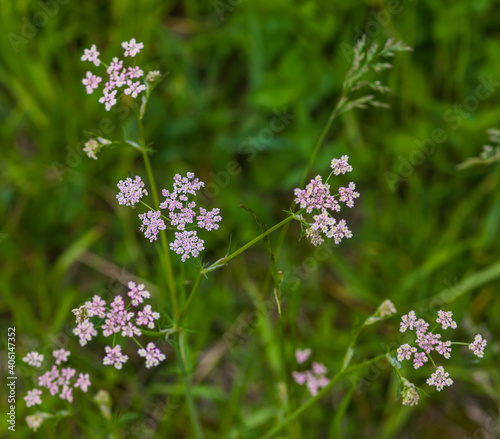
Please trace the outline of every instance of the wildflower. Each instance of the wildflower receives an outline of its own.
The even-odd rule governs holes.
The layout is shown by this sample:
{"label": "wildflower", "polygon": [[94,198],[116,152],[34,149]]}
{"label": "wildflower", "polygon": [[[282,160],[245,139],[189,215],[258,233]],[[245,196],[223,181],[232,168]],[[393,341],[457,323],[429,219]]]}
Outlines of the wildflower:
{"label": "wildflower", "polygon": [[79,387],[83,392],[87,392],[88,388],[91,384],[88,373],[84,374],[80,373],[78,378],[74,385],[75,388]]}
{"label": "wildflower", "polygon": [[85,302],[85,304],[87,311],[89,317],[96,316],[103,318],[105,317],[105,307],[106,303],[100,296],[96,295],[94,295],[92,299],[92,302]]}
{"label": "wildflower", "polygon": [[27,391],[28,394],[24,398],[26,402],[27,407],[33,406],[34,405],[38,405],[42,403],[40,396],[42,393],[42,391],[36,388]]}
{"label": "wildflower", "polygon": [[106,346],[105,349],[106,355],[103,361],[103,365],[113,365],[117,370],[121,369],[123,364],[128,360],[128,356],[122,354],[120,345],[117,345],[113,348]]}
{"label": "wildflower", "polygon": [[144,74],[143,70],[141,69],[137,66],[133,67],[128,67],[127,72],[126,74],[128,78],[132,79],[135,78],[139,78],[143,76]]}
{"label": "wildflower", "polygon": [[339,244],[343,238],[348,238],[348,239],[352,237],[352,232],[347,228],[346,221],[343,219],[338,222],[336,226],[332,226],[332,227],[326,235],[328,237],[333,237],[334,239],[335,244]]}
{"label": "wildflower", "polygon": [[124,56],[128,56],[133,57],[140,52],[140,50],[144,48],[144,47],[143,43],[137,43],[134,37],[128,42],[124,42],[120,45],[125,49]]}
{"label": "wildflower", "polygon": [[60,365],[62,361],[63,362],[66,362],[68,358],[69,355],[71,354],[70,351],[66,351],[65,349],[61,348],[61,349],[53,351],[53,355],[56,360],[55,363],[56,365]]}
{"label": "wildflower", "polygon": [[432,373],[430,378],[426,381],[428,385],[434,385],[438,391],[442,390],[444,386],[450,386],[453,384],[453,380],[449,377],[449,373],[445,371],[443,367],[439,366],[434,373]]}
{"label": "wildflower", "polygon": [[104,104],[105,106],[106,111],[109,111],[117,102],[116,98],[115,98],[117,91],[117,90],[110,91],[108,90],[104,90],[104,94],[100,99],[99,97],[99,102]]}
{"label": "wildflower", "polygon": [[341,202],[345,202],[348,207],[352,208],[354,205],[354,199],[358,198],[360,194],[354,190],[356,186],[353,182],[350,182],[347,188],[341,187],[339,189],[340,198],[339,199]]}
{"label": "wildflower", "polygon": [[444,356],[444,358],[449,359],[451,355],[451,341],[448,341],[444,342],[438,341],[437,346],[436,344],[435,350],[440,354]]}
{"label": "wildflower", "polygon": [[400,324],[400,332],[404,332],[408,329],[412,330],[416,322],[416,316],[414,311],[410,311],[408,315],[404,315],[402,318],[402,322]]}
{"label": "wildflower", "polygon": [[346,172],[350,172],[353,170],[352,166],[348,164],[348,159],[350,158],[346,155],[344,155],[339,159],[332,159],[331,164],[331,168],[333,169],[333,173],[337,176],[341,174],[345,174]]}
{"label": "wildflower", "polygon": [[420,319],[415,322],[415,328],[417,335],[421,335],[423,336],[426,332],[429,326],[429,324],[422,319]]}
{"label": "wildflower", "polygon": [[32,351],[27,354],[23,359],[23,361],[27,363],[31,366],[38,367],[40,367],[44,359],[44,355],[39,353],[35,351]]}
{"label": "wildflower", "polygon": [[433,349],[434,351],[434,346],[438,343],[441,336],[440,334],[426,333],[428,334],[418,334],[417,337],[417,343],[421,349],[422,349],[428,353],[430,353]]}
{"label": "wildflower", "polygon": [[84,145],[83,152],[85,152],[89,158],[91,158],[95,160],[97,160],[96,152],[97,153],[101,149],[101,145],[94,139],[89,139]]}
{"label": "wildflower", "polygon": [[318,230],[315,230],[311,228],[306,230],[306,237],[308,238],[312,245],[316,246],[321,245],[324,241]]}
{"label": "wildflower", "polygon": [[398,348],[397,353],[397,358],[399,361],[403,361],[404,359],[409,360],[410,360],[412,353],[418,352],[416,348],[411,346],[408,344],[404,344]]}
{"label": "wildflower", "polygon": [[150,342],[145,349],[139,349],[138,352],[139,355],[146,358],[146,368],[157,366],[161,362],[166,359],[166,356],[153,344],[155,343]]}
{"label": "wildflower", "polygon": [[208,231],[213,230],[217,230],[219,227],[218,221],[219,222],[223,219],[220,215],[220,209],[216,208],[208,212],[204,208],[200,208],[200,213],[197,218],[197,223],[198,227],[206,229]]}
{"label": "wildflower", "polygon": [[71,379],[75,376],[76,370],[70,367],[66,368],[61,369],[61,375],[59,384],[66,385],[68,385]]}
{"label": "wildflower", "polygon": [[150,84],[153,84],[157,82],[161,79],[161,75],[160,71],[156,70],[152,71],[150,71],[146,76],[146,82]]}
{"label": "wildflower", "polygon": [[92,338],[92,337],[97,335],[97,331],[96,331],[92,322],[86,320],[76,326],[78,327],[73,329],[73,333],[79,337],[79,342],[81,346],[85,346]]}
{"label": "wildflower", "polygon": [[137,325],[146,326],[151,329],[154,329],[154,320],[155,320],[159,319],[160,315],[158,312],[153,312],[150,305],[149,304],[145,306],[143,310],[138,312],[138,317],[136,321]]}
{"label": "wildflower", "polygon": [[124,181],[120,180],[120,182],[116,185],[121,190],[116,196],[120,205],[132,206],[138,203],[141,198],[145,195],[149,195],[146,189],[144,189],[144,183],[140,177],[136,176],[134,180],[129,177]]}
{"label": "wildflower", "polygon": [[291,373],[294,380],[297,384],[302,385],[307,381],[309,374],[309,372],[301,372],[295,371]]}
{"label": "wildflower", "polygon": [[133,97],[131,98],[136,98],[140,92],[146,89],[146,86],[142,84],[138,81],[136,82],[128,81],[127,84],[128,88],[124,90],[124,94],[126,95],[130,95]]}
{"label": "wildflower", "polygon": [[204,241],[198,237],[196,231],[185,231],[181,232],[175,232],[175,238],[174,242],[170,243],[170,247],[176,254],[182,255],[181,260],[183,262],[191,256],[197,257],[204,248]]}
{"label": "wildflower", "polygon": [[141,303],[146,299],[150,297],[150,293],[144,289],[146,285],[142,284],[137,285],[131,281],[127,283],[129,289],[128,296],[132,299],[131,302],[132,306],[137,306]]}
{"label": "wildflower", "polygon": [[447,312],[442,312],[444,311],[440,310],[438,312],[438,317],[436,321],[436,322],[441,324],[442,325],[442,329],[446,329],[449,327],[453,328],[451,329],[455,329],[457,328],[457,324],[456,322],[452,320],[452,313],[451,311]]}
{"label": "wildflower", "polygon": [[84,53],[81,58],[82,61],[86,61],[93,62],[95,66],[99,66],[100,65],[100,61],[98,57],[100,53],[100,52],[97,51],[96,46],[97,45],[93,44],[90,49],[84,49]]}
{"label": "wildflower", "polygon": [[403,381],[402,400],[402,404],[412,406],[418,404],[419,396],[418,392],[417,392],[414,384],[409,382],[407,379],[403,378],[402,381]]}
{"label": "wildflower", "polygon": [[428,358],[424,352],[418,352],[420,353],[415,353],[414,358],[414,368],[417,369],[422,366],[423,366],[424,363],[428,362]]}
{"label": "wildflower", "polygon": [[469,345],[469,349],[472,350],[475,355],[481,358],[483,357],[484,352],[484,348],[487,344],[487,341],[483,339],[481,335],[477,334],[475,337],[474,342],[473,342]]}
{"label": "wildflower", "polygon": [[[329,384],[330,380],[326,377],[327,369],[323,364],[319,363],[313,362],[311,370],[303,372],[297,372],[299,371],[292,372],[292,376],[296,383],[300,385],[306,384],[310,394],[314,396],[318,393],[319,389],[326,387]],[[306,361],[311,353],[311,349],[306,349],[302,351],[296,350],[296,356],[297,362],[300,364]]]}
{"label": "wildflower", "polygon": [[295,353],[296,359],[297,359],[297,363],[300,364],[304,363],[309,357],[311,353],[311,349],[305,349],[303,350],[297,349]]}
{"label": "wildflower", "polygon": [[311,213],[313,209],[323,209],[327,210],[340,211],[340,206],[333,196],[330,193],[330,185],[322,182],[322,177],[318,175],[302,190],[298,188],[294,189],[295,199],[295,203],[299,204],[301,209],[305,208],[307,213]]}
{"label": "wildflower", "polygon": [[391,316],[397,312],[397,311],[394,304],[389,300],[385,300],[378,308],[375,314],[380,317],[382,318],[386,318]]}
{"label": "wildflower", "polygon": [[73,389],[67,385],[64,385],[62,390],[59,396],[60,396],[61,399],[66,400],[71,403],[72,403],[73,399],[73,395],[72,393]]}
{"label": "wildflower", "polygon": [[86,78],[82,79],[82,83],[86,86],[86,90],[87,94],[91,94],[95,91],[94,90],[98,88],[99,84],[102,80],[102,78],[97,76],[93,74],[89,71],[87,71],[86,76]]}
{"label": "wildflower", "polygon": [[33,415],[27,416],[25,419],[27,424],[29,428],[36,432],[38,428],[42,425],[44,418],[39,411]]}
{"label": "wildflower", "polygon": [[148,211],[147,213],[139,214],[139,218],[143,221],[140,230],[142,232],[144,232],[146,238],[149,238],[150,242],[157,240],[157,236],[160,230],[165,230],[166,226],[164,222],[160,217],[162,213],[159,211]]}

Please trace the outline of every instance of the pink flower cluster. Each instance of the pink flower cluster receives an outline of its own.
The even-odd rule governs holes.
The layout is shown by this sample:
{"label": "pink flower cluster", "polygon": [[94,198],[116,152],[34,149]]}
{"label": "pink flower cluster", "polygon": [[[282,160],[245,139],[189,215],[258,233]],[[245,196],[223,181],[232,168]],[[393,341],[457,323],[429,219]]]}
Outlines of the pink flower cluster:
{"label": "pink flower cluster", "polygon": [[[124,87],[123,94],[136,98],[142,91],[146,90],[146,86],[137,80],[143,76],[144,72],[138,66],[128,67],[123,67],[123,61],[115,57],[107,68],[106,72],[109,76],[104,88],[103,95],[98,101],[104,104],[107,112],[116,104],[117,100],[116,96],[119,88]],[[95,75],[89,70],[82,82],[85,86],[88,94],[92,94],[102,81],[101,77]],[[143,47],[143,43],[137,43],[133,37],[129,42],[123,42],[121,46],[125,49],[124,56],[133,57],[138,54]],[[80,60],[92,62],[97,67],[101,64],[100,57],[95,44],[89,49],[85,49],[83,54]]]}
{"label": "pink flower cluster", "polygon": [[[87,301],[82,307],[74,311],[77,318],[77,327],[73,329],[73,333],[79,337],[80,346],[84,346],[98,334],[96,326],[88,319],[95,316],[105,320],[100,327],[105,338],[118,333],[123,337],[135,338],[142,335],[141,327],[155,329],[155,321],[159,319],[160,314],[152,310],[151,305],[144,305],[142,309],[132,310],[142,304],[151,296],[143,284],[138,285],[134,282],[128,283],[130,303],[126,306],[122,297],[117,294],[107,308],[106,303],[100,296],[94,295],[91,301]],[[103,365],[111,365],[120,370],[123,364],[128,360],[128,356],[123,354],[121,345],[117,344],[112,347],[106,345],[105,350],[106,354],[103,360]],[[143,355],[144,348],[136,341],[141,348],[138,352],[140,356],[146,357],[146,367],[156,366],[166,358],[152,343],[148,344],[147,355]]]}
{"label": "pink flower cluster", "polygon": [[[402,320],[400,324],[400,332],[403,332],[415,330],[416,336],[415,342],[421,350],[420,352],[416,347],[406,343],[400,346],[397,351],[397,357],[398,361],[411,360],[413,355],[413,365],[416,370],[429,361],[431,352],[435,351],[446,359],[451,358],[451,341],[441,341],[441,335],[428,331],[429,323],[422,319],[418,319],[414,311],[410,311],[407,315],[402,316]],[[439,392],[445,386],[449,386],[454,383],[442,366],[439,366],[427,381],[427,384],[435,386]],[[440,325],[444,331],[448,328],[457,329],[457,324],[453,319],[453,315],[451,311],[445,312],[439,309],[436,328]],[[482,357],[486,342],[479,334],[475,336],[475,341],[468,346],[477,356]],[[431,364],[435,364],[433,360]]]}
{"label": "pink flower cluster", "polygon": [[[352,233],[348,228],[344,219],[338,221],[330,215],[331,213],[341,211],[341,206],[339,201],[346,204],[350,208],[354,206],[354,200],[359,197],[359,193],[355,191],[355,184],[351,181],[347,187],[340,187],[336,195],[330,194],[330,186],[327,182],[323,183],[322,178],[319,174],[307,185],[305,189],[296,188],[294,191],[296,203],[309,214],[314,210],[319,212],[313,218],[314,222],[311,224],[307,223],[306,235],[312,244],[316,246],[324,243],[323,235],[329,238],[333,238],[335,243],[338,244],[345,238],[352,238]],[[348,156],[344,155],[339,159],[333,159],[331,163],[332,173],[336,176],[352,171],[352,167],[348,163]],[[337,195],[340,201],[336,200]]]}
{"label": "pink flower cluster", "polygon": [[[59,394],[60,399],[66,400],[71,403],[73,400],[73,388],[79,388],[82,392],[87,392],[88,388],[91,384],[88,373],[79,373],[77,379],[76,376],[77,371],[70,367],[62,368],[61,363],[67,362],[70,352],[63,349],[53,351],[53,355],[56,360],[50,371],[47,371],[42,375],[38,377],[38,386],[42,388],[46,388],[52,396]],[[24,398],[28,407],[35,405],[39,405],[43,402],[40,397],[43,392],[38,387],[28,391]],[[38,361],[33,361],[34,353],[39,358],[44,356],[35,352],[31,352],[23,359],[29,364],[37,367]],[[26,358],[32,358],[27,360]]]}
{"label": "pink flower cluster", "polygon": [[[302,385],[306,384],[310,394],[313,396],[317,395],[319,389],[326,387],[329,383],[330,379],[326,377],[327,370],[324,364],[313,362],[310,370],[302,371],[296,371],[292,373],[292,377],[297,384]],[[295,354],[298,364],[302,364],[307,361],[311,353],[310,349],[301,350],[297,349]]]}
{"label": "pink flower cluster", "polygon": [[140,176],[136,176],[134,180],[129,177],[124,181],[120,180],[117,186],[120,190],[120,191],[116,196],[120,205],[132,206],[138,203],[143,196],[148,194],[147,190],[143,188],[145,185]]}

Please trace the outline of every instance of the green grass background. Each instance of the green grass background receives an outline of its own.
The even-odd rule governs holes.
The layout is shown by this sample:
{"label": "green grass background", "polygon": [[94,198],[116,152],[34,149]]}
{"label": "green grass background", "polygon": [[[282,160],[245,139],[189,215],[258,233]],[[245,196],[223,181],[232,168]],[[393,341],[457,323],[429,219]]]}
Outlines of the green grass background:
{"label": "green grass background", "polygon": [[[305,389],[290,382],[294,348],[311,347],[314,361],[323,362],[332,373],[339,368],[355,322],[372,313],[383,299],[391,299],[401,314],[413,309],[430,319],[434,309],[452,310],[459,324],[455,339],[471,340],[478,331],[489,340],[484,360],[476,361],[466,348],[454,348],[448,368],[456,384],[409,408],[396,401],[397,382],[387,367],[363,371],[355,391],[348,379],[281,433],[284,438],[481,438],[482,429],[494,428],[489,437],[499,437],[499,284],[500,172],[498,166],[472,168],[458,172],[455,165],[478,153],[487,140],[485,129],[498,125],[499,86],[472,108],[480,77],[500,83],[500,10],[496,1],[311,1],[260,0],[168,1],[48,2],[58,10],[44,21],[42,2],[19,0],[0,3],[0,233],[0,319],[4,344],[7,326],[16,327],[19,378],[16,434],[9,433],[2,418],[0,430],[7,437],[131,437],[146,424],[155,430],[137,437],[193,438],[172,347],[164,345],[168,360],[155,370],[146,370],[129,343],[131,359],[121,372],[101,366],[104,339],[81,348],[70,332],[74,324],[70,311],[96,292],[106,296],[126,291],[119,285],[131,273],[156,285],[152,302],[164,313],[170,308],[155,247],[140,235],[136,213],[115,203],[116,183],[131,173],[146,177],[140,155],[121,146],[103,152],[95,162],[80,152],[87,133],[102,130],[113,141],[138,135],[134,117],[105,111],[95,95],[87,96],[80,80],[91,65],[79,60],[84,48],[96,43],[105,61],[121,53],[120,43],[134,37],[146,47],[137,59],[141,67],[169,73],[152,96],[145,119],[146,134],[156,151],[151,160],[159,186],[169,188],[174,174],[192,171],[209,183],[235,159],[241,168],[208,204],[221,209],[224,220],[218,232],[208,234],[204,260],[214,261],[260,233],[256,223],[240,204],[250,206],[269,227],[283,219],[310,153],[339,96],[349,62],[346,55],[362,29],[382,45],[387,38],[403,39],[415,51],[396,55],[393,69],[381,76],[393,91],[386,99],[392,108],[349,112],[335,122],[310,175],[328,172],[330,159],[348,153],[361,198],[345,216],[355,236],[321,258],[301,236],[298,224],[291,225],[277,263],[284,274],[285,317],[281,336],[271,287],[263,291],[269,260],[261,244],[207,278],[189,316],[190,370],[194,375],[194,393],[206,438],[259,438],[290,410],[308,399]],[[92,374],[92,392],[107,389],[113,398],[112,422],[107,421],[86,395],[75,395],[74,416],[44,425],[35,435],[23,423],[28,411],[21,398],[32,385],[32,373],[20,360],[29,349],[49,353],[60,343],[72,350],[71,363]],[[398,334],[398,316],[361,334],[355,361],[382,353]],[[438,128],[448,137],[392,191],[385,175],[392,173]],[[238,147],[268,127],[276,109],[295,115],[287,127],[259,146],[253,159]],[[194,280],[197,265],[190,260],[183,266],[174,256],[174,272]],[[404,374],[423,389],[429,370],[406,368]],[[262,301],[270,308],[256,324],[245,324]],[[62,400],[46,398],[42,411],[64,408]],[[400,12],[386,15],[383,26],[374,17],[390,8]],[[227,334],[238,334],[234,344],[227,344]],[[284,377],[288,377],[288,397],[283,397]],[[6,397],[1,396],[1,414],[7,410]],[[283,362],[278,340],[285,337]],[[2,359],[2,392],[6,370]],[[168,412],[162,419],[155,412]]]}

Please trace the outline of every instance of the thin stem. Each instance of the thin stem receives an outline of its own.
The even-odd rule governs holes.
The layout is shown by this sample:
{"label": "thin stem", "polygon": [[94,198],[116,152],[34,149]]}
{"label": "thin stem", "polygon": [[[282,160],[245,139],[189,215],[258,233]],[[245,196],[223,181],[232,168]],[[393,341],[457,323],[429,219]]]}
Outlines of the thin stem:
{"label": "thin stem", "polygon": [[[178,308],[175,283],[169,249],[168,248],[168,242],[165,231],[160,231],[160,240],[165,259],[166,271],[166,275],[169,291],[170,289],[171,299],[175,316],[178,317]],[[142,153],[153,197],[154,205],[159,207],[159,199],[155,181],[146,147],[143,124],[142,120],[138,116],[139,137],[142,149]]]}
{"label": "thin stem", "polygon": [[239,255],[269,234],[285,225],[291,221],[292,219],[296,219],[295,214],[289,216],[279,223],[270,228],[231,254],[217,261],[208,267],[201,270],[201,274],[205,274],[221,267],[228,263],[232,259]]}
{"label": "thin stem", "polygon": [[338,381],[344,376],[354,372],[359,369],[378,361],[386,356],[386,354],[382,354],[378,356],[359,364],[339,372],[333,377],[328,385],[318,392],[318,394],[310,399],[300,407],[294,411],[276,426],[260,439],[270,439],[285,426],[296,418],[320,399],[333,388]]}
{"label": "thin stem", "polygon": [[203,273],[200,271],[194,284],[184,308],[180,314],[177,320],[177,326],[180,327],[181,322],[185,316],[190,305],[199,288],[201,281],[203,277]]}
{"label": "thin stem", "polygon": [[177,341],[176,346],[176,355],[179,367],[180,368],[184,386],[184,392],[188,409],[191,424],[193,428],[196,439],[202,439],[204,438],[198,414],[191,391],[191,386],[190,379],[186,371],[184,345],[183,347],[184,339],[184,333],[179,332],[176,337]]}

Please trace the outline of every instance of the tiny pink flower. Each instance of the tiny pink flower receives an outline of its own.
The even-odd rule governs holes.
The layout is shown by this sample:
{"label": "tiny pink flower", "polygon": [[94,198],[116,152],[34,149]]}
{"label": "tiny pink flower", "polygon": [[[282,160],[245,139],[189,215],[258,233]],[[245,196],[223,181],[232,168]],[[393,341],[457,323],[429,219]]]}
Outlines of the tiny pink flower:
{"label": "tiny pink flower", "polygon": [[414,311],[410,311],[408,315],[406,315],[402,316],[402,321],[400,324],[400,332],[404,332],[408,329],[413,330],[414,327],[416,323],[417,319]]}
{"label": "tiny pink flower", "polygon": [[166,359],[166,356],[153,344],[155,343],[150,342],[145,349],[139,349],[138,352],[139,355],[146,358],[146,368],[154,367],[158,365],[158,364]]}
{"label": "tiny pink flower", "polygon": [[415,353],[414,358],[414,368],[417,369],[422,366],[423,366],[424,363],[428,362],[428,358],[424,352],[418,352],[420,353]]}
{"label": "tiny pink flower", "polygon": [[112,91],[104,90],[104,94],[100,99],[99,97],[99,102],[105,105],[106,112],[107,111],[109,111],[117,102],[115,95],[116,96],[117,91],[115,90]]}
{"label": "tiny pink flower", "polygon": [[125,49],[124,56],[128,56],[133,57],[140,52],[140,50],[144,47],[143,43],[137,43],[134,37],[128,42],[123,42],[121,46]]}
{"label": "tiny pink flower", "polygon": [[356,185],[352,182],[350,182],[347,188],[341,187],[339,189],[340,198],[338,199],[342,202],[345,202],[348,207],[352,208],[354,205],[354,200],[358,198],[359,198],[360,195],[358,191],[357,193],[355,190]]}
{"label": "tiny pink flower", "polygon": [[81,346],[85,346],[92,338],[92,337],[97,335],[97,332],[95,328],[93,323],[88,320],[85,320],[77,325],[77,327],[73,329],[73,333],[79,337],[79,342]]}
{"label": "tiny pink flower", "polygon": [[311,349],[305,349],[303,350],[297,349],[295,353],[296,359],[299,365],[305,362],[309,357],[311,353]]}
{"label": "tiny pink flower", "polygon": [[122,354],[120,345],[117,345],[113,348],[106,346],[105,349],[106,355],[103,360],[103,365],[113,365],[117,370],[121,369],[123,364],[128,360],[128,356]]}
{"label": "tiny pink flower", "polygon": [[84,374],[80,373],[78,378],[74,385],[74,387],[79,387],[83,392],[87,392],[88,388],[91,384],[88,373]]}
{"label": "tiny pink flower", "polygon": [[75,376],[76,370],[70,367],[66,368],[63,368],[61,371],[61,377],[63,380],[64,381],[60,384],[69,385],[70,380]]}
{"label": "tiny pink flower", "polygon": [[164,221],[161,217],[161,211],[151,211],[138,215],[142,222],[140,229],[141,232],[144,232],[145,237],[149,238],[150,242],[157,240],[157,236],[160,230],[165,230],[166,226]]}
{"label": "tiny pink flower", "polygon": [[445,371],[443,367],[439,366],[436,370],[427,381],[426,381],[428,385],[434,385],[438,391],[442,390],[444,386],[450,386],[453,384],[453,380],[449,377],[449,373]]}
{"label": "tiny pink flower", "polygon": [[417,339],[416,341],[420,348],[424,350],[425,352],[429,354],[433,349],[434,351],[434,346],[438,343],[441,336],[440,334],[427,333],[425,334],[419,334],[417,335]]}
{"label": "tiny pink flower", "polygon": [[352,166],[348,164],[348,159],[350,158],[346,155],[344,155],[339,159],[332,159],[331,163],[331,167],[333,170],[334,175],[344,174],[347,172],[351,172],[353,168],[352,167]]}
{"label": "tiny pink flower", "polygon": [[107,73],[111,75],[114,74],[119,74],[123,67],[123,61],[118,59],[117,57],[114,57],[106,71],[107,71]]}
{"label": "tiny pink flower", "polygon": [[130,79],[143,77],[144,72],[137,66],[133,67],[128,67],[128,70],[126,74]]}
{"label": "tiny pink flower", "polygon": [[222,219],[219,213],[221,209],[215,208],[208,213],[205,208],[200,208],[200,213],[197,217],[197,221],[198,227],[206,229],[208,231],[213,230],[217,230],[219,227],[218,221],[219,223]]}
{"label": "tiny pink flower", "polygon": [[314,374],[318,375],[322,375],[327,373],[327,369],[323,364],[319,363],[313,362],[312,366],[312,370]]}
{"label": "tiny pink flower", "polygon": [[453,328],[451,329],[455,329],[457,328],[457,324],[456,322],[452,320],[452,313],[451,311],[447,312],[442,312],[444,311],[440,310],[438,312],[438,317],[436,321],[436,322],[441,324],[442,325],[442,329],[446,329],[449,327]]}
{"label": "tiny pink flower", "polygon": [[62,390],[60,394],[60,398],[63,400],[66,400],[71,403],[73,402],[73,395],[72,393],[73,389],[67,385],[64,385]]}
{"label": "tiny pink flower", "polygon": [[87,308],[87,313],[89,317],[96,316],[103,318],[105,317],[106,309],[105,310],[106,303],[100,296],[96,295],[94,295],[92,301],[92,302],[87,301],[85,304]]}
{"label": "tiny pink flower", "polygon": [[129,289],[128,296],[132,299],[131,302],[132,306],[137,306],[141,303],[146,299],[150,297],[150,293],[144,289],[146,285],[142,284],[137,285],[131,281],[127,283]]}
{"label": "tiny pink flower", "polygon": [[61,349],[57,350],[54,350],[53,353],[54,358],[56,359],[55,363],[56,365],[60,365],[62,362],[66,362],[68,360],[68,356],[72,353],[69,351],[64,350],[66,349]]}
{"label": "tiny pink flower", "polygon": [[24,398],[26,402],[27,407],[29,407],[35,405],[40,405],[42,402],[40,396],[42,393],[42,391],[36,388],[35,388],[31,390],[28,390],[27,394]]}
{"label": "tiny pink flower", "polygon": [[86,76],[86,78],[82,79],[82,83],[86,86],[86,90],[87,94],[92,94],[94,90],[98,88],[99,84],[102,80],[102,78],[97,76],[93,74],[89,71],[87,71]]}
{"label": "tiny pink flower", "polygon": [[38,367],[40,367],[44,359],[44,355],[39,353],[35,351],[32,351],[27,354],[23,359],[23,361],[27,363],[31,366]]}
{"label": "tiny pink flower", "polygon": [[404,344],[398,348],[397,353],[397,357],[398,361],[403,361],[404,359],[409,360],[410,360],[412,353],[414,353],[418,350],[416,348],[411,346],[408,344]]}
{"label": "tiny pink flower", "polygon": [[138,312],[137,325],[145,326],[147,325],[149,329],[154,329],[155,326],[154,321],[160,318],[160,314],[157,312],[153,312],[151,308],[151,305],[146,305],[143,310]]}
{"label": "tiny pink flower", "polygon": [[142,84],[138,81],[134,83],[130,79],[127,83],[128,88],[123,91],[127,95],[131,95],[132,98],[136,98],[140,92],[145,90],[146,86]]}
{"label": "tiny pink flower", "polygon": [[120,205],[132,206],[138,203],[141,198],[145,195],[149,195],[146,189],[143,189],[145,185],[140,176],[136,176],[134,180],[129,177],[125,181],[121,180],[116,186],[121,190],[116,196]]}
{"label": "tiny pink flower", "polygon": [[472,350],[475,355],[481,358],[483,358],[484,352],[484,348],[487,344],[487,341],[481,337],[480,333],[475,336],[474,342],[469,345],[469,349]]}
{"label": "tiny pink flower", "polygon": [[306,381],[308,377],[309,372],[300,372],[294,371],[293,373],[292,371],[292,376],[295,382],[300,385],[303,385]]}
{"label": "tiny pink flower", "polygon": [[204,248],[204,241],[197,236],[197,231],[191,231],[175,232],[175,240],[170,243],[170,247],[176,254],[182,255],[181,259],[184,263],[190,256],[197,257]]}
{"label": "tiny pink flower", "polygon": [[93,62],[95,66],[99,66],[100,64],[99,56],[100,52],[97,51],[96,46],[97,45],[93,44],[90,49],[84,49],[84,53],[81,58],[82,61],[86,61]]}
{"label": "tiny pink flower", "polygon": [[415,324],[415,328],[417,335],[424,335],[426,332],[429,326],[429,324],[422,319],[419,319]]}
{"label": "tiny pink flower", "polygon": [[444,356],[444,358],[449,359],[451,355],[451,341],[448,341],[444,342],[438,341],[437,346],[436,344],[435,350],[440,354]]}

